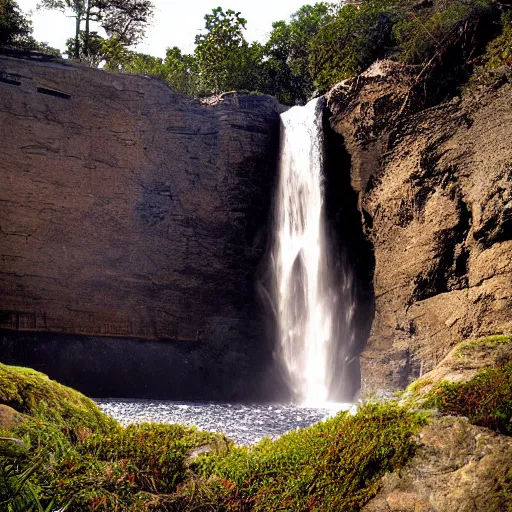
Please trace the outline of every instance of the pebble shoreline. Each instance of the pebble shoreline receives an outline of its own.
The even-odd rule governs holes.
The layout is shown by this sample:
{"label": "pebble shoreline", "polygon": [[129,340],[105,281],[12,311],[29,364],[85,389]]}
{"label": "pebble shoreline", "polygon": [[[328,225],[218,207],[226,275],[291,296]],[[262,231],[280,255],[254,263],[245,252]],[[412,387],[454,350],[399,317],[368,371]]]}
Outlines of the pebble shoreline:
{"label": "pebble shoreline", "polygon": [[[254,444],[264,437],[275,438],[291,430],[309,426],[331,415],[334,409],[322,408],[303,407],[292,404],[277,404],[265,405],[172,402],[163,401],[98,399],[96,401],[103,412],[113,417],[124,425],[140,422],[148,422],[176,424],[195,426],[200,429],[215,432],[221,432],[238,444]],[[340,410],[344,407],[340,406],[335,410]]]}

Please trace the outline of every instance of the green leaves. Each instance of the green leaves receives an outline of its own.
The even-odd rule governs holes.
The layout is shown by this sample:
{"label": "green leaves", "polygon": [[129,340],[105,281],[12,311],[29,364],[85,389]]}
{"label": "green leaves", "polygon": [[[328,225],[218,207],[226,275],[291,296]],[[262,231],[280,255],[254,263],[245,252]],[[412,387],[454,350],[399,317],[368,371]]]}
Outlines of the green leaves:
{"label": "green leaves", "polygon": [[218,93],[232,89],[253,89],[257,78],[257,69],[261,59],[260,47],[256,43],[250,46],[245,39],[243,34],[247,21],[241,17],[241,13],[229,9],[225,12],[219,7],[212,10],[212,14],[205,15],[205,32],[197,35],[195,39],[196,46],[195,55],[202,88],[213,93]]}
{"label": "green leaves", "polygon": [[[39,8],[72,12],[76,20],[74,36],[67,41],[67,52],[68,56],[87,63],[92,66],[97,67],[103,60],[107,60],[107,65],[111,70],[119,67],[121,61],[120,56],[121,52],[119,44],[126,53],[127,48],[141,41],[145,34],[146,29],[152,18],[154,9],[151,0],[41,0]],[[100,37],[97,32],[91,29],[91,23],[96,22],[107,34],[107,39]],[[105,45],[105,41],[112,41],[112,45]]]}
{"label": "green leaves", "polygon": [[393,26],[398,16],[398,12],[393,5],[390,0],[368,0],[360,6],[352,5],[347,5],[341,8],[334,20],[322,28],[311,44],[310,65],[310,71],[315,83],[321,91],[326,91],[340,80],[351,77],[365,70],[373,61],[384,56],[386,51],[392,44],[391,38]]}
{"label": "green leaves", "polygon": [[17,3],[13,0],[0,0],[0,45],[6,45],[24,48],[32,32],[32,25],[30,20],[23,15]]}
{"label": "green leaves", "polygon": [[323,26],[331,22],[338,9],[336,5],[323,2],[313,5],[306,5],[292,15],[289,23],[282,21],[275,22],[268,41],[264,47],[266,60],[265,64],[272,83],[268,92],[276,96],[278,100],[286,104],[304,104],[312,96],[315,87],[309,71],[309,62],[311,47],[311,42]]}

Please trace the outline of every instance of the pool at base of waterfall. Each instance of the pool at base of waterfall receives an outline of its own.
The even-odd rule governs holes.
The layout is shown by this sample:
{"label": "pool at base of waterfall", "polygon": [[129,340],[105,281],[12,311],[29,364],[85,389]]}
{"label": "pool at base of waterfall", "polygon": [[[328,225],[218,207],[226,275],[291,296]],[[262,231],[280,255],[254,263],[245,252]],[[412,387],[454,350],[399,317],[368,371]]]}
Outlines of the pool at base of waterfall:
{"label": "pool at base of waterfall", "polygon": [[148,422],[176,424],[195,426],[203,430],[223,433],[238,444],[253,444],[265,437],[275,438],[289,431],[299,428],[306,427],[335,414],[341,410],[346,410],[350,408],[350,404],[328,404],[324,407],[305,407],[293,404],[231,404],[163,401],[149,400],[103,399],[97,399],[96,402],[103,412],[111,416],[124,425],[140,422]]}

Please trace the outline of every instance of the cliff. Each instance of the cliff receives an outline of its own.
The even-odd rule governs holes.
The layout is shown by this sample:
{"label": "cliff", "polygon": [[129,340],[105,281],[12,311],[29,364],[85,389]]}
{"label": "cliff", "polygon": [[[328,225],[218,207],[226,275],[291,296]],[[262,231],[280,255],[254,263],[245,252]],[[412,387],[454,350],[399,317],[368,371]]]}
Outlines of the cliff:
{"label": "cliff", "polygon": [[[0,54],[1,217],[0,222],[0,322],[4,339],[29,341],[49,334],[62,335],[61,342],[76,336],[93,336],[87,342],[113,336],[119,344],[130,339],[182,342],[183,352],[173,355],[168,372],[188,373],[184,380],[199,380],[207,389],[231,386],[230,393],[244,394],[236,385],[238,375],[243,389],[247,373],[265,356],[260,345],[265,326],[256,302],[256,273],[266,246],[266,233],[278,142],[280,105],[267,96],[228,94],[208,105],[174,93],[159,80],[140,76],[108,73],[51,59],[38,60]],[[220,370],[231,377],[219,385]],[[84,347],[82,343],[73,356],[79,357]],[[129,373],[136,379],[140,368]]]}
{"label": "cliff", "polygon": [[330,121],[334,131],[342,135],[351,160],[351,183],[358,196],[358,207],[363,219],[364,234],[372,246],[375,259],[374,268],[367,268],[375,298],[375,315],[370,335],[361,357],[363,389],[370,391],[388,391],[405,386],[417,377],[430,370],[447,354],[453,344],[463,339],[509,331],[512,319],[512,146],[512,86],[506,74],[496,76],[492,86],[428,108],[415,89],[416,69],[381,60],[355,80],[343,82],[331,91],[328,104],[332,114]]}

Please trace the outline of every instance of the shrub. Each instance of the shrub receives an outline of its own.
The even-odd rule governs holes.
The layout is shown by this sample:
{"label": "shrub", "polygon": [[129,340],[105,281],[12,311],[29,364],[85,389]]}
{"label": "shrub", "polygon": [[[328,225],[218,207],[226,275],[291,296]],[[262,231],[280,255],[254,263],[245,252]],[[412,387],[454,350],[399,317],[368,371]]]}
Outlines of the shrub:
{"label": "shrub", "polygon": [[492,11],[492,0],[456,0],[448,3],[444,8],[440,7],[431,11],[427,11],[423,14],[411,11],[393,27],[393,35],[397,44],[399,58],[404,62],[413,63],[424,63],[438,53],[441,53],[471,32],[481,19]]}

